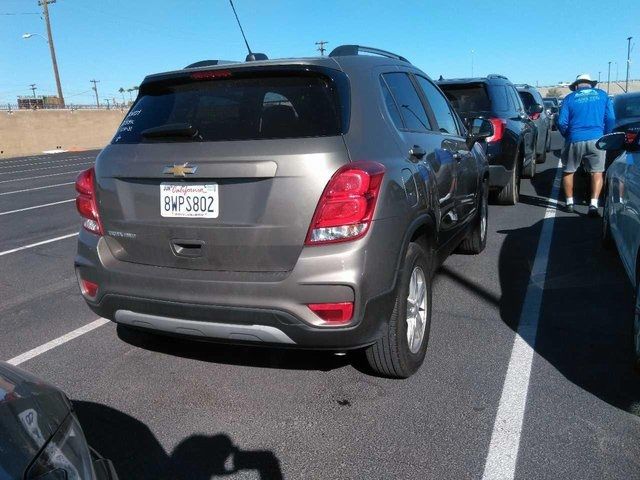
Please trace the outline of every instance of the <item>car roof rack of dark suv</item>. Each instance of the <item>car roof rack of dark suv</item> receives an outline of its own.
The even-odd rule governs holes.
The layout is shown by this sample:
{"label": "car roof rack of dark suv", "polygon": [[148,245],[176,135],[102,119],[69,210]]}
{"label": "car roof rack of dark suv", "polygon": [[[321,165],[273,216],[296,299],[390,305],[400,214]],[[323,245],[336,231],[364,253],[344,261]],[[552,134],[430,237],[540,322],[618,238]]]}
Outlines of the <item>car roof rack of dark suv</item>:
{"label": "car roof rack of dark suv", "polygon": [[357,45],[341,45],[332,50],[328,57],[360,55],[360,52],[374,54],[406,62],[410,64],[412,63],[404,57],[394,53],[376,48]]}
{"label": "car roof rack of dark suv", "polygon": [[529,84],[525,83],[521,83],[523,84],[517,84],[513,85],[516,86],[518,88],[535,88]]}
{"label": "car roof rack of dark suv", "polygon": [[488,77],[486,78],[498,78],[506,80],[508,80],[509,79],[505,76],[500,74],[490,74],[486,76]]}
{"label": "car roof rack of dark suv", "polygon": [[202,67],[229,64],[241,63],[241,62],[226,60],[203,60],[188,65],[184,67],[185,69]]}

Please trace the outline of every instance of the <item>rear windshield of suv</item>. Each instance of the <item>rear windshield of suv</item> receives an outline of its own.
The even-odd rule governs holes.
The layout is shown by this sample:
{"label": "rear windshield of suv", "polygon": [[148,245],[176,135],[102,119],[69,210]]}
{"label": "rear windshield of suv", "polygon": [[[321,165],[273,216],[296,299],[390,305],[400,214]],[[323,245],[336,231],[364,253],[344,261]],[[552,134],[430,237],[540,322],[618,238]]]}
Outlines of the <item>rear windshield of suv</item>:
{"label": "rear windshield of suv", "polygon": [[[203,72],[171,81],[152,83],[142,87],[139,97],[123,121],[112,141],[113,144],[151,142],[249,140],[332,136],[341,134],[340,99],[333,82],[324,76],[303,74],[297,75],[276,74],[233,78],[228,71],[217,79],[211,79]],[[157,133],[165,126],[169,131]],[[154,129],[154,135],[149,135],[149,129]]]}
{"label": "rear windshield of suv", "polygon": [[489,85],[483,82],[478,83],[452,84],[439,84],[454,108],[462,117],[468,117],[474,114],[509,111],[510,109],[506,89],[503,85]]}
{"label": "rear windshield of suv", "polygon": [[535,98],[534,97],[531,93],[524,91],[519,91],[520,98],[521,98],[525,108],[527,110],[535,104],[537,103]]}
{"label": "rear windshield of suv", "polygon": [[621,119],[633,117],[640,117],[640,95],[631,95],[625,96],[616,97],[614,101],[614,107],[616,119]]}

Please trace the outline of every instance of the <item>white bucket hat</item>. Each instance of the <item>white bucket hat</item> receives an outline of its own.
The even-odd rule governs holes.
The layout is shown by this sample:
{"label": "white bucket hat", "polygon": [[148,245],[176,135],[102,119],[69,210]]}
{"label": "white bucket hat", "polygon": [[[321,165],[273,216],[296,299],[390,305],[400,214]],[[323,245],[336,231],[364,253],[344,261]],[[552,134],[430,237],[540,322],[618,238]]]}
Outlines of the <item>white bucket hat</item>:
{"label": "white bucket hat", "polygon": [[596,86],[598,82],[594,80],[592,80],[589,74],[581,74],[576,77],[576,78],[574,82],[569,85],[569,88],[571,91],[575,91],[578,84],[583,83],[587,83],[591,84],[592,88]]}

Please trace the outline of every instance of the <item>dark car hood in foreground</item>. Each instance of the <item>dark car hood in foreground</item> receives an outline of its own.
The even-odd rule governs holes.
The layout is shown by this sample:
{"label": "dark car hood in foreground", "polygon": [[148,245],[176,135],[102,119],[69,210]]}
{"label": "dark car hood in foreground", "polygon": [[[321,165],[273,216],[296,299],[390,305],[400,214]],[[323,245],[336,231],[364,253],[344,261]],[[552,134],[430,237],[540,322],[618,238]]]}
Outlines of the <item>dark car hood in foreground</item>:
{"label": "dark car hood in foreground", "polygon": [[56,431],[71,410],[69,401],[61,391],[26,372],[4,362],[0,362],[0,480],[23,478],[25,469],[35,457],[45,443]]}

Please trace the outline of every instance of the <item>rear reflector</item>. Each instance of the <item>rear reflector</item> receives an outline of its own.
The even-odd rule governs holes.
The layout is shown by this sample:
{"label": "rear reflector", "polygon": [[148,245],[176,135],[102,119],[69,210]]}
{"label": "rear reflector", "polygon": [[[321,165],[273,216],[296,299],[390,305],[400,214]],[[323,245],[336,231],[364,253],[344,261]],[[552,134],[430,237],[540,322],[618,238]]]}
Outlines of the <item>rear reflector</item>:
{"label": "rear reflector", "polygon": [[530,115],[530,119],[536,121],[534,120],[538,120],[540,117],[540,113],[534,113]]}
{"label": "rear reflector", "polygon": [[78,281],[82,295],[92,300],[96,298],[97,296],[99,286],[95,283],[81,278],[79,272],[77,272]]}
{"label": "rear reflector", "polygon": [[344,166],[337,170],[327,185],[319,201],[310,226],[305,244],[314,245],[347,241],[358,239],[365,235],[371,223],[385,170],[383,165],[375,162],[365,161],[357,161]]}
{"label": "rear reflector", "polygon": [[632,131],[629,131],[625,132],[625,143],[629,144],[633,144],[633,143],[636,139],[638,135],[638,132]]}
{"label": "rear reflector", "polygon": [[486,142],[490,143],[493,142],[497,142],[501,140],[504,134],[505,127],[506,123],[506,120],[498,118],[490,118],[489,120],[492,124],[494,128],[494,135],[486,139]]}
{"label": "rear reflector", "polygon": [[328,324],[341,324],[350,322],[353,314],[353,302],[343,302],[339,303],[332,303],[310,304],[308,305],[309,309],[315,313],[320,318]]}

